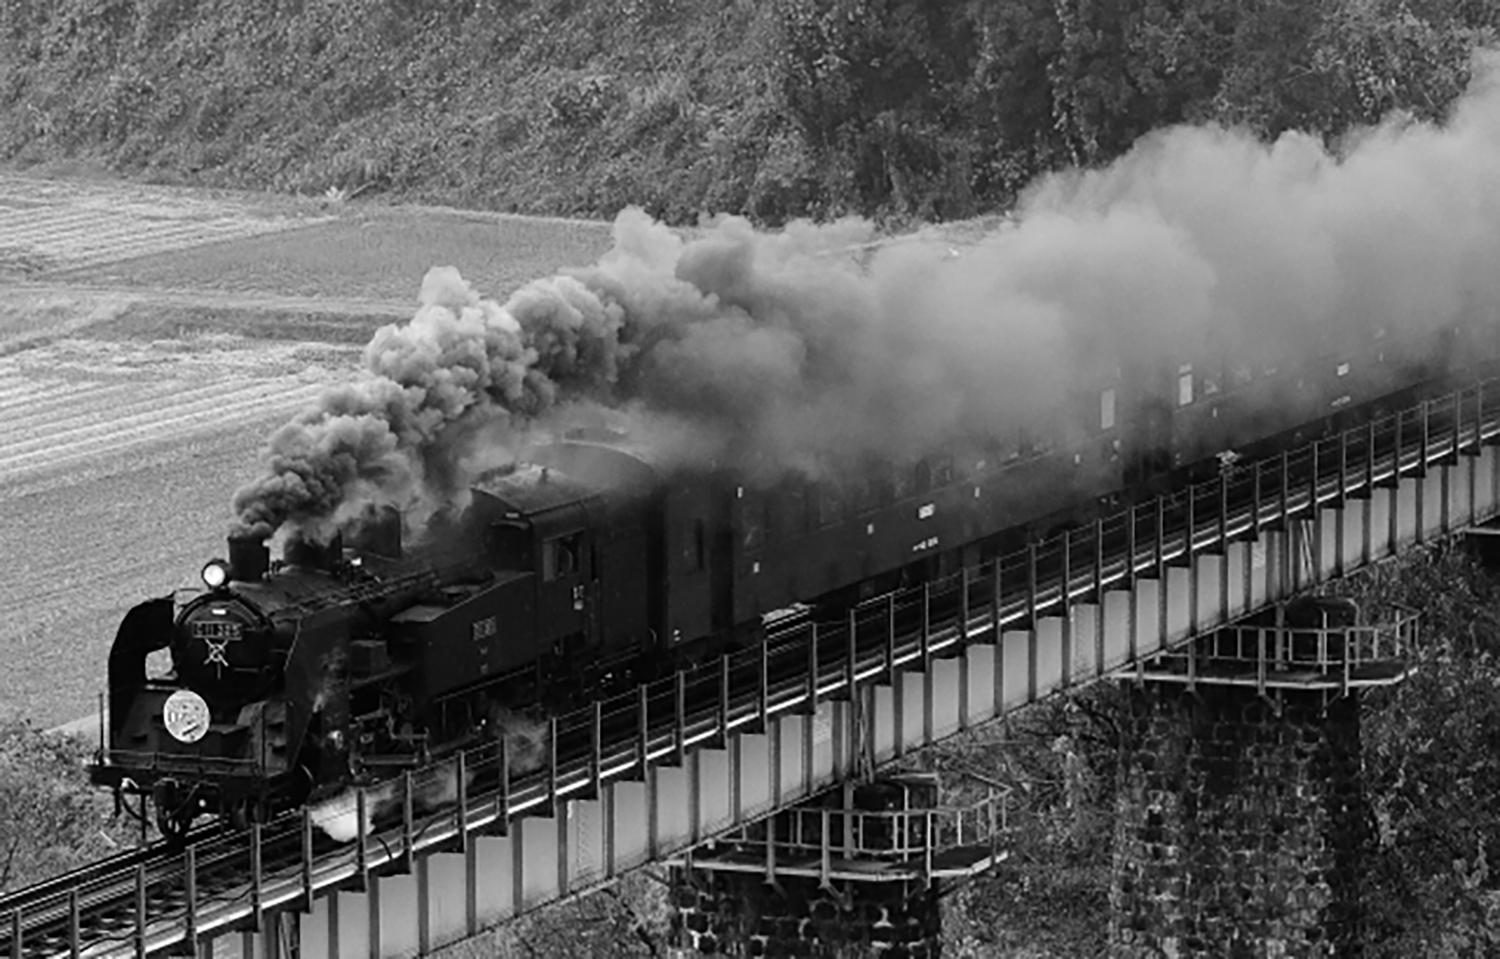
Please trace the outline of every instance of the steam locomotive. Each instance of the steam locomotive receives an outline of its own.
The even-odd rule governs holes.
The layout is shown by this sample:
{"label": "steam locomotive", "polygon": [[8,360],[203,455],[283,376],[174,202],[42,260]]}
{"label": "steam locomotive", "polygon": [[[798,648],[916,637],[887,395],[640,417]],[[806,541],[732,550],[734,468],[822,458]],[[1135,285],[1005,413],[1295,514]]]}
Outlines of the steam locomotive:
{"label": "steam locomotive", "polygon": [[[519,465],[479,477],[463,510],[436,517],[418,548],[402,550],[400,518],[391,512],[368,515],[327,544],[292,539],[274,564],[264,542],[230,539],[227,557],[202,568],[203,588],[147,601],[125,615],[109,656],[109,727],[92,779],[121,793],[152,798],[162,832],[181,837],[199,814],[256,819],[498,735],[499,711],[580,696],[669,671],[763,636],[763,617],[799,603],[827,610],[976,562],[1117,504],[1217,469],[1224,450],[1248,457],[1403,406],[1477,373],[1497,352],[1485,325],[1394,337],[1382,333],[1252,369],[1210,355],[1164,361],[1072,383],[1071,402],[1006,435],[978,436],[914,463],[872,463],[841,476],[754,481],[726,470],[667,467],[617,431],[585,430],[537,447]],[[148,666],[164,650],[171,665]]]}

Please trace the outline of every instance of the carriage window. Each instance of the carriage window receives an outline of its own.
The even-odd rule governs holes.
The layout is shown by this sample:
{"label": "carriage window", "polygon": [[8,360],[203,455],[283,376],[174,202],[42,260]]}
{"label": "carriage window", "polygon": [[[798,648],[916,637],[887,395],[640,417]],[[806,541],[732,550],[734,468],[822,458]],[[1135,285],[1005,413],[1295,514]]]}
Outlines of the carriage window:
{"label": "carriage window", "polygon": [[809,482],[806,487],[806,527],[810,532],[819,528],[823,525],[823,501],[826,493],[819,484]]}
{"label": "carriage window", "polygon": [[945,486],[953,482],[954,478],[953,461],[952,457],[946,455],[932,458],[930,468],[930,480],[933,487]]}
{"label": "carriage window", "polygon": [[1114,428],[1116,413],[1115,409],[1116,391],[1112,388],[1104,390],[1101,394],[1100,413],[1101,430],[1108,430]]}
{"label": "carriage window", "polygon": [[818,487],[817,510],[818,526],[827,526],[835,524],[842,519],[843,507],[842,497],[836,487],[826,485]]}
{"label": "carriage window", "polygon": [[702,519],[695,519],[689,532],[689,536],[684,548],[684,560],[688,569],[699,571],[706,569],[706,533],[705,524]]}
{"label": "carriage window", "polygon": [[1044,428],[1022,430],[1019,443],[1020,452],[1023,457],[1045,455],[1050,449],[1050,437]]}
{"label": "carriage window", "polygon": [[856,482],[848,505],[852,516],[875,510],[881,503],[881,494],[880,481],[875,468],[871,465]]}
{"label": "carriage window", "polygon": [[1189,363],[1179,368],[1178,387],[1178,402],[1181,407],[1192,403],[1194,398],[1194,383],[1192,367]]}
{"label": "carriage window", "polygon": [[896,466],[890,472],[892,502],[903,500],[915,494],[916,470],[909,466]]}
{"label": "carriage window", "polygon": [[741,518],[742,544],[745,549],[755,549],[760,547],[765,540],[767,524],[766,512],[767,498],[755,492],[747,492],[742,498]]}
{"label": "carriage window", "polygon": [[1005,441],[999,444],[1002,453],[1001,460],[1007,462],[1013,461],[1021,457],[1024,444],[1023,433],[1018,430],[1009,435]]}
{"label": "carriage window", "polygon": [[890,505],[897,500],[897,489],[893,471],[889,463],[881,463],[871,467],[866,476],[866,501],[863,505],[863,509],[870,510]]}
{"label": "carriage window", "polygon": [[780,527],[785,535],[799,536],[807,531],[807,517],[806,488],[801,480],[794,480],[784,485],[781,500],[782,507],[780,519]]}

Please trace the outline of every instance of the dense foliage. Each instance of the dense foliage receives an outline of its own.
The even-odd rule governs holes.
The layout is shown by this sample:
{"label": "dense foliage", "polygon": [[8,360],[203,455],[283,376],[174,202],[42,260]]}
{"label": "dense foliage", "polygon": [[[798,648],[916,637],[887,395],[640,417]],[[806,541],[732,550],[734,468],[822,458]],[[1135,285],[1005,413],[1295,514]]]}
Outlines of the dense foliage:
{"label": "dense foliage", "polygon": [[1367,878],[1367,929],[1373,957],[1480,957],[1500,952],[1500,834],[1500,740],[1500,580],[1459,549],[1439,548],[1379,566],[1341,586],[1373,614],[1397,604],[1422,613],[1422,639],[1410,661],[1416,672],[1392,692],[1370,697],[1364,720],[1365,773],[1376,841]]}
{"label": "dense foliage", "polygon": [[164,178],[318,192],[333,188],[503,209],[608,216],[629,202],[679,222],[705,211],[741,212],[766,221],[854,212],[894,218],[952,218],[1004,206],[1038,171],[1109,160],[1151,129],[1177,122],[1221,121],[1272,135],[1293,127],[1334,135],[1396,109],[1439,115],[1466,82],[1470,49],[1495,37],[1500,11],[1492,4],[1470,0],[843,0],[580,2],[576,0],[265,0],[0,0],[0,157],[23,164],[69,156]]}
{"label": "dense foliage", "polygon": [[10,892],[110,854],[121,842],[130,843],[124,817],[111,823],[109,797],[89,788],[83,764],[87,756],[86,747],[78,739],[42,733],[29,725],[9,720],[0,720],[0,893]]}

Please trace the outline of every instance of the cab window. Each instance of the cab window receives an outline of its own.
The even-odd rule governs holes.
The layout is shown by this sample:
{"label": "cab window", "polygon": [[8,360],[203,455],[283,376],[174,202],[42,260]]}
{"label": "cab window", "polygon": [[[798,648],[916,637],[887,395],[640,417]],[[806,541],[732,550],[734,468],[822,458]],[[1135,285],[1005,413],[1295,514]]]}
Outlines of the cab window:
{"label": "cab window", "polygon": [[581,539],[577,533],[572,535],[545,540],[542,545],[542,577],[544,581],[551,581],[578,573],[579,554]]}

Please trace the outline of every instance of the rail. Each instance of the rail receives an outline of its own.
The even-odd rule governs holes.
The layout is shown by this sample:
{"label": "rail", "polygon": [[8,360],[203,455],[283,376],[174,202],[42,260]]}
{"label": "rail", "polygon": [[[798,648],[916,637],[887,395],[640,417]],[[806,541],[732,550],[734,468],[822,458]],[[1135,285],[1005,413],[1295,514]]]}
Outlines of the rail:
{"label": "rail", "polygon": [[963,805],[876,811],[797,807],[778,813],[724,842],[758,848],[771,844],[786,852],[874,860],[905,861],[979,843],[995,845],[1009,828],[1006,794],[991,788],[985,798]]}
{"label": "rail", "polygon": [[779,874],[800,874],[818,878],[825,885],[834,878],[871,882],[915,880],[927,884],[969,876],[1005,858],[1005,840],[1009,830],[1008,793],[990,787],[983,798],[966,804],[871,811],[854,809],[793,807],[782,811],[718,840],[710,854],[692,853],[669,862],[702,869],[765,873],[769,879]]}
{"label": "rail", "polygon": [[1408,611],[1387,623],[1358,626],[1324,628],[1260,625],[1220,627],[1210,634],[1152,658],[1151,663],[1143,667],[1143,674],[1157,681],[1255,686],[1263,694],[1275,689],[1331,690],[1342,696],[1355,689],[1397,683],[1411,672],[1409,652],[1413,649],[1418,630],[1418,615]]}
{"label": "rail", "polygon": [[[422,851],[465,844],[476,830],[504,833],[516,817],[549,813],[561,801],[595,797],[606,782],[643,775],[651,764],[682,764],[692,748],[723,744],[730,734],[764,730],[772,717],[814,711],[820,701],[875,681],[898,681],[901,671],[960,653],[970,643],[1065,611],[1071,603],[1131,587],[1138,578],[1164,578],[1169,566],[1317,515],[1316,511],[1472,454],[1500,434],[1500,418],[1492,412],[1500,381],[1485,381],[1281,455],[1222,473],[1219,477],[946,578],[862,604],[837,623],[803,622],[774,633],[759,647],[723,657],[712,667],[673,676],[546,722],[530,737],[512,737],[356,794],[352,809],[352,841],[341,845],[315,835],[313,809],[241,832],[204,838],[183,854],[98,871],[61,894],[24,891],[0,899],[0,953],[18,958],[91,945],[155,952],[259,918],[267,910],[308,905],[322,889],[366,881],[373,870],[409,864]],[[1101,673],[1140,658],[1134,645],[1115,662],[1099,663]],[[388,808],[399,822],[382,827],[378,811]],[[1321,524],[1309,524],[1315,550]]]}

